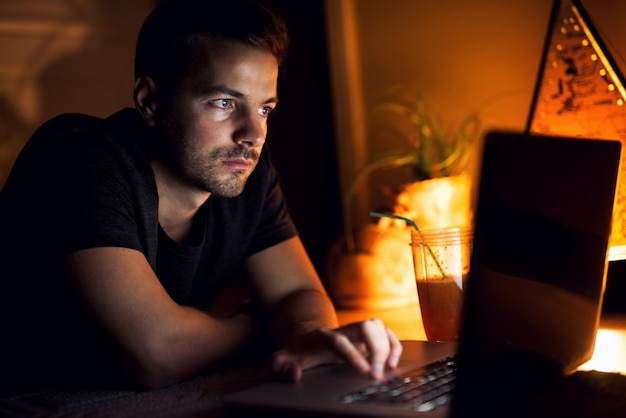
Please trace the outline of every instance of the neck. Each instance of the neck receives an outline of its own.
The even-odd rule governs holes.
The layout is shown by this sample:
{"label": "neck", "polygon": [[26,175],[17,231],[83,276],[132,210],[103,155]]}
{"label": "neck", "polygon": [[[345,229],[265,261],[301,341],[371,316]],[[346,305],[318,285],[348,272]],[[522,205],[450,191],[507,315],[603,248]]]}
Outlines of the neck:
{"label": "neck", "polygon": [[158,217],[159,223],[167,235],[175,241],[181,243],[185,243],[190,234],[194,216],[210,196],[209,192],[203,191],[177,180],[177,177],[168,172],[164,166],[156,160],[150,161],[154,172],[157,188],[159,201],[158,210]]}

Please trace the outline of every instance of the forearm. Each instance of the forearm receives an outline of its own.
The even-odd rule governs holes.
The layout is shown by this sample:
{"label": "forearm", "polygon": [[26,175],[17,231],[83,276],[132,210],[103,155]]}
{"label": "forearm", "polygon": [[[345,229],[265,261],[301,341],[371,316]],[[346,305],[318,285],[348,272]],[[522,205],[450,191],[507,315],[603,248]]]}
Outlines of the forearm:
{"label": "forearm", "polygon": [[243,349],[257,331],[258,320],[250,315],[239,314],[228,318],[217,318],[192,308],[181,307],[180,315],[176,321],[163,326],[160,332],[154,333],[152,341],[144,341],[143,349],[135,351],[134,359],[125,362],[126,370],[130,376],[147,388],[156,388],[190,378],[219,365]]}
{"label": "forearm", "polygon": [[111,352],[111,357],[120,367],[122,372],[134,381],[149,388],[162,386],[192,377],[220,364],[227,358],[238,352],[257,332],[258,322],[254,316],[231,313],[227,316],[220,317],[189,307],[178,305],[166,292],[142,253],[135,250],[113,247],[104,247],[79,251],[68,256],[67,261],[68,273],[88,312],[102,328],[103,332],[117,349]]}
{"label": "forearm", "polygon": [[273,308],[270,314],[270,330],[273,340],[280,346],[286,344],[292,337],[305,334],[313,330],[318,329],[337,328],[338,322],[335,309],[331,301],[327,295],[320,291],[312,289],[303,289],[295,292],[287,296]]}

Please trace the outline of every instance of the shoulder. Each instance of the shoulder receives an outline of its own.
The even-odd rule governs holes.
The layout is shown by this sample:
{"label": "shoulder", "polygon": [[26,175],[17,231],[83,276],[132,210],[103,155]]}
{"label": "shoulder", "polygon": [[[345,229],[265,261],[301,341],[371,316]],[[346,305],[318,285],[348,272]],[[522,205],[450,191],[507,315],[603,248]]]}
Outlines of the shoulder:
{"label": "shoulder", "polygon": [[106,118],[103,118],[85,114],[77,113],[67,113],[56,116],[41,125],[32,136],[31,141],[41,138],[60,137],[68,137],[87,136],[91,137],[104,136],[108,137],[123,136],[124,133],[140,129],[142,123],[137,113],[134,109],[124,109]]}
{"label": "shoulder", "polygon": [[134,109],[125,109],[107,118],[103,118],[79,113],[68,113],[57,116],[47,121],[38,128],[26,144],[22,152],[27,155],[49,153],[63,160],[72,160],[91,156],[97,160],[101,160],[108,155],[116,159],[121,158],[135,160],[142,157],[142,152],[137,146],[137,141],[145,135],[141,132],[143,121],[139,120]]}
{"label": "shoulder", "polygon": [[21,153],[23,159],[27,156],[32,157],[32,154],[40,155],[45,152],[49,156],[61,157],[70,155],[77,151],[81,144],[85,146],[88,142],[92,148],[94,143],[103,142],[96,139],[102,138],[105,124],[105,120],[100,118],[88,115],[74,113],[72,114],[63,114],[55,117],[42,124],[34,133],[25,145]]}
{"label": "shoulder", "polygon": [[89,115],[76,113],[70,113],[57,116],[42,124],[35,132],[34,137],[45,137],[65,135],[78,134],[90,131],[101,130],[105,124],[105,120],[101,118]]}
{"label": "shoulder", "polygon": [[138,136],[124,124],[111,122],[111,117],[105,119],[76,113],[60,115],[51,119],[39,127],[27,142],[16,159],[9,177],[19,184],[31,183],[36,179],[45,183],[66,183],[75,186],[81,182],[104,182],[106,178],[122,185],[131,182],[151,185],[151,170],[143,149],[137,146],[134,138]]}

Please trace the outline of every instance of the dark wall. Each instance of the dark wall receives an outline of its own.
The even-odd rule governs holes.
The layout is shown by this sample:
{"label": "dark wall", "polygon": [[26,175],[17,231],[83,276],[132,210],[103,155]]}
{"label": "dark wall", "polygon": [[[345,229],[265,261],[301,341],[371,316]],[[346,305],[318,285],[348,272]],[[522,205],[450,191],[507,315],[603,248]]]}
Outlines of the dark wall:
{"label": "dark wall", "polygon": [[295,1],[291,0],[261,0],[271,9],[286,20],[290,35],[290,48],[288,56],[279,73],[279,106],[270,118],[267,143],[275,165],[280,173],[284,192],[294,220],[299,230],[303,241],[320,275],[324,276],[324,262],[329,246],[341,233],[341,216],[332,115],[332,108],[329,79],[323,4],[322,0]]}
{"label": "dark wall", "polygon": [[614,261],[609,263],[606,286],[603,303],[603,312],[608,313],[626,313],[626,260],[621,260],[619,261]]}

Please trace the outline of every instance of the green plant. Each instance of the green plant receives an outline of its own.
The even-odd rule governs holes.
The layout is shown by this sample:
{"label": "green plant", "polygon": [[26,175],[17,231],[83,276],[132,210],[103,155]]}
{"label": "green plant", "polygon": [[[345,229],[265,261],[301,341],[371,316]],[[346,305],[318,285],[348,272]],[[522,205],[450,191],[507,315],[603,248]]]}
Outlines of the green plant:
{"label": "green plant", "polygon": [[[411,169],[413,181],[419,181],[462,174],[467,172],[469,163],[475,144],[481,133],[478,112],[473,112],[463,120],[455,130],[446,129],[438,111],[431,100],[426,97],[419,88],[409,85],[399,85],[391,88],[384,100],[373,108],[368,128],[370,137],[378,143],[397,143],[402,144],[400,148],[382,153],[363,166],[356,174],[344,198],[344,208],[350,208],[358,188],[363,181],[374,172],[407,166]],[[355,252],[352,220],[347,218],[344,222],[346,246],[349,252]]]}

